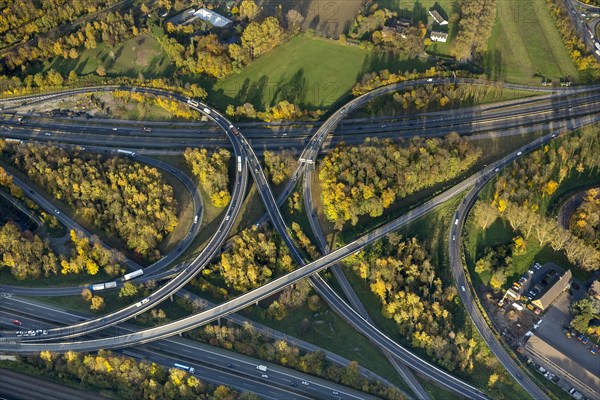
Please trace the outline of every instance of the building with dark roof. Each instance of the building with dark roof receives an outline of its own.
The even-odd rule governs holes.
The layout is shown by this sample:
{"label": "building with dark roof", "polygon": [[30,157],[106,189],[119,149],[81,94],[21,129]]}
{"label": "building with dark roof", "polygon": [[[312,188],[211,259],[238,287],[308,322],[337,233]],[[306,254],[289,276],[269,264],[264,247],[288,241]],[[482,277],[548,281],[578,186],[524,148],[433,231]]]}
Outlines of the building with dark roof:
{"label": "building with dark roof", "polygon": [[542,310],[547,309],[562,292],[569,287],[572,278],[572,274],[570,270],[568,270],[557,279],[553,284],[549,285],[544,293],[536,299],[532,301],[532,304]]}
{"label": "building with dark roof", "polygon": [[545,368],[561,375],[561,377],[575,386],[589,398],[600,398],[600,378],[597,373],[597,370],[590,370],[570,356],[557,349],[555,345],[534,334],[528,340],[525,346],[526,353],[537,363],[544,366]]}
{"label": "building with dark roof", "polygon": [[448,25],[448,21],[436,10],[435,9],[431,9],[430,11],[429,9],[429,14],[434,20],[437,24],[442,25]]}

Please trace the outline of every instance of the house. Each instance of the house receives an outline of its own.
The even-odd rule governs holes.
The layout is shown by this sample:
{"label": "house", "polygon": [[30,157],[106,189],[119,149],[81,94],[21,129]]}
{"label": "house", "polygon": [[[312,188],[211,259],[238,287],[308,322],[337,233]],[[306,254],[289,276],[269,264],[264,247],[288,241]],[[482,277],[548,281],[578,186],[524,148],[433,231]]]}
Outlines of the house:
{"label": "house", "polygon": [[430,11],[429,9],[429,14],[434,20],[437,24],[442,25],[448,25],[448,21],[436,10],[435,9],[431,9]]}
{"label": "house", "polygon": [[208,22],[214,26],[221,28],[229,25],[232,21],[225,17],[213,11],[209,10],[205,8],[201,8],[194,13],[194,15],[204,21]]}
{"label": "house", "polygon": [[443,32],[433,31],[431,31],[430,38],[432,41],[437,42],[444,42],[444,44],[447,40],[448,34]]}
{"label": "house", "polygon": [[195,17],[194,16],[195,11],[192,7],[178,14],[166,21],[171,23],[174,25],[182,25],[186,23],[193,22],[191,21],[197,18]]}
{"label": "house", "polygon": [[535,306],[542,310],[547,309],[562,292],[569,287],[572,278],[572,274],[570,270],[569,270],[561,276],[551,285],[549,285],[545,292],[537,299],[533,300],[531,303]]}
{"label": "house", "polygon": [[411,26],[410,20],[402,18],[393,18],[389,25],[390,28],[395,30],[401,37],[406,38],[409,30]]}

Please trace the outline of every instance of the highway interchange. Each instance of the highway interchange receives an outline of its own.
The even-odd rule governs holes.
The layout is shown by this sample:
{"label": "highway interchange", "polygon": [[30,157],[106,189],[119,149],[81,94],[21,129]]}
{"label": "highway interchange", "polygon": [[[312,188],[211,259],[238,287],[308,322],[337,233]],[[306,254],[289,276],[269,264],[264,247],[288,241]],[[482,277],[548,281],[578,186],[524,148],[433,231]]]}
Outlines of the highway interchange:
{"label": "highway interchange", "polygon": [[[303,278],[333,264],[337,261],[382,237],[407,222],[415,219],[437,205],[473,185],[476,180],[484,176],[479,173],[466,179],[457,185],[402,217],[370,233],[364,237],[305,266],[256,290],[229,302],[220,305],[213,309],[173,323],[134,334],[123,335],[113,338],[57,344],[51,343],[19,343],[11,345],[6,342],[7,350],[28,352],[43,348],[47,349],[62,350],[67,348],[80,349],[114,348],[136,343],[146,342],[171,335],[212,320],[244,307],[279,290],[286,285]],[[275,202],[257,157],[249,143],[230,123],[213,109],[208,115],[225,131],[232,142],[236,154],[243,154],[260,189],[261,196],[266,204],[275,227],[286,241],[298,265],[305,263],[299,253],[294,253],[295,246],[291,238],[286,239],[286,228],[276,203],[281,204],[289,194],[310,162],[301,163],[286,189]],[[458,392],[473,398],[486,398],[478,390],[467,385],[419,359],[407,352],[357,314],[353,317],[348,305],[339,299],[339,310],[363,332],[372,334],[371,339],[375,341],[408,364],[442,384]],[[386,87],[354,100],[333,114],[319,129],[306,146],[301,159],[314,161],[325,138],[338,124],[345,115],[360,107],[376,96],[398,90],[398,84],[394,87]],[[131,310],[127,313],[120,314],[113,321],[111,317],[105,316],[105,322],[88,322],[70,327],[52,331],[48,338],[71,337],[90,333],[111,324],[119,323],[132,316]],[[234,196],[226,215],[232,215],[240,205],[239,197]],[[149,306],[153,306],[167,297],[154,292]],[[591,96],[591,111],[597,111],[596,99]],[[509,163],[515,157],[514,154],[499,162]],[[238,183],[242,184],[243,179],[237,176],[234,193]],[[224,234],[214,241],[223,243]],[[217,233],[227,230],[227,226],[222,226]],[[411,84],[427,84],[425,80]],[[187,266],[186,271],[191,274],[192,267]],[[337,299],[328,299],[333,305]],[[201,265],[196,261],[189,265]],[[567,108],[572,111],[573,105]],[[577,93],[571,89],[570,93]],[[324,290],[335,293],[329,289]]]}

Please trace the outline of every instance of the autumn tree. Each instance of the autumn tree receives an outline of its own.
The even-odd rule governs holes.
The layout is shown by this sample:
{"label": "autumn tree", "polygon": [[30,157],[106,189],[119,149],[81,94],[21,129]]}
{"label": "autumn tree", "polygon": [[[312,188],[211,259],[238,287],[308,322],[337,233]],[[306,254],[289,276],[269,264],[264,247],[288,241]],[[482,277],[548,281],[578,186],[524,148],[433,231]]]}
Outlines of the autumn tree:
{"label": "autumn tree", "polygon": [[462,0],[458,2],[460,18],[456,35],[451,44],[451,52],[456,58],[461,60],[472,59],[473,56],[486,50],[487,46],[487,42],[492,30],[493,25],[495,21],[497,11],[496,6],[496,0]]}
{"label": "autumn tree", "polygon": [[90,309],[94,311],[100,311],[104,309],[105,305],[105,302],[103,297],[94,295],[91,299],[91,302]]}
{"label": "autumn tree", "polygon": [[245,291],[259,286],[269,281],[274,273],[289,272],[293,267],[293,262],[286,247],[280,243],[281,239],[270,232],[264,232],[254,227],[246,229],[234,238],[232,253],[222,253],[220,263],[214,268],[220,273],[227,285],[238,291]]}
{"label": "autumn tree", "polygon": [[228,165],[231,155],[229,151],[225,149],[218,149],[211,154],[205,149],[195,149],[187,148],[184,154],[184,158],[191,168],[194,175],[198,177],[202,186],[210,196],[212,204],[217,207],[225,207],[229,202],[231,198],[228,188],[229,179],[228,176]]}
{"label": "autumn tree", "polygon": [[362,145],[354,146],[340,144],[323,159],[319,173],[325,215],[329,221],[334,223],[336,229],[342,229],[347,220],[354,226],[360,216],[378,217],[397,200],[408,196],[434,184],[452,179],[472,166],[480,157],[481,151],[470,142],[459,137],[455,134],[449,134],[445,140],[412,138],[408,141],[395,142],[390,140],[366,139]]}
{"label": "autumn tree", "polygon": [[252,0],[243,0],[239,6],[239,13],[240,19],[247,19],[251,21],[256,18],[260,10],[256,3]]}
{"label": "autumn tree", "polygon": [[[115,236],[123,239],[128,247],[143,256],[155,258],[157,245],[177,224],[176,210],[177,206],[172,187],[165,182],[161,173],[155,168],[118,158],[105,158],[100,155],[79,152],[53,146],[30,145],[26,146],[12,146],[8,152],[3,153],[4,157],[50,194],[78,210],[80,218],[88,225],[110,236]],[[73,272],[85,267],[90,274],[94,269],[93,264],[71,265]]]}
{"label": "autumn tree", "polygon": [[283,39],[283,31],[276,18],[272,17],[268,17],[260,23],[256,22],[251,22],[244,30],[242,34],[242,46],[249,52],[250,58],[255,58],[261,56],[280,44]]}
{"label": "autumn tree", "polygon": [[57,273],[58,267],[58,256],[52,251],[48,239],[43,239],[37,235],[33,235],[22,232],[18,225],[12,222],[8,222],[0,227],[0,267],[4,267],[9,269],[11,274],[19,280],[24,280],[30,278],[48,277]]}
{"label": "autumn tree", "polygon": [[290,177],[293,172],[296,163],[294,158],[289,152],[276,153],[266,150],[263,153],[267,172],[270,177],[273,184],[278,185],[280,184]]}

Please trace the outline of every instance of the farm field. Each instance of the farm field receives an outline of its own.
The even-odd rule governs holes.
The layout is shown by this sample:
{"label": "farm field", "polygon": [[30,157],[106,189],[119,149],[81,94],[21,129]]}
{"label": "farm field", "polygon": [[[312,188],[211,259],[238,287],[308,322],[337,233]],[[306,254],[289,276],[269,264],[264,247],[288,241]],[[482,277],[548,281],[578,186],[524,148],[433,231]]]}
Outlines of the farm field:
{"label": "farm field", "polygon": [[544,3],[536,0],[518,0],[514,1],[499,1],[497,19],[488,43],[488,50],[484,62],[487,78],[497,80],[526,84],[540,84],[542,75],[556,82],[562,77],[569,76],[577,78],[578,73],[570,58],[568,53]]}

